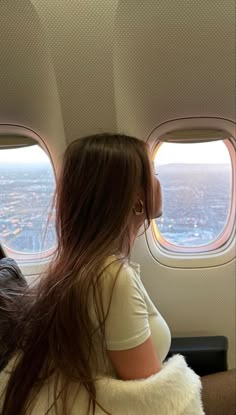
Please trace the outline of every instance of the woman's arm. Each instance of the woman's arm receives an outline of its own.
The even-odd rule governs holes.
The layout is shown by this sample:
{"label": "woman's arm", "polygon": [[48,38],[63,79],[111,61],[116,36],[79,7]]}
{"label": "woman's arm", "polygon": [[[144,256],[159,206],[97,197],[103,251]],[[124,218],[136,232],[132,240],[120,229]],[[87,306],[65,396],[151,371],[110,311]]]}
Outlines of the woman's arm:
{"label": "woman's arm", "polygon": [[161,369],[161,365],[154,348],[152,340],[150,336],[145,342],[131,349],[123,350],[107,351],[116,372],[119,378],[123,380],[134,380],[146,378],[154,374],[159,372]]}

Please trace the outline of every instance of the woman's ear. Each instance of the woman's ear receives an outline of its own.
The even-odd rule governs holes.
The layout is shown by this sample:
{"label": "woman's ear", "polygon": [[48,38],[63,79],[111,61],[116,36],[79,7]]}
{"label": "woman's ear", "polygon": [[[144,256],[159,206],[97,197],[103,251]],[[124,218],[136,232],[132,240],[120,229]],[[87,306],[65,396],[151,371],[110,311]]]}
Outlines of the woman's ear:
{"label": "woman's ear", "polygon": [[143,214],[144,212],[144,203],[140,197],[137,197],[137,199],[133,208],[133,212],[134,212],[136,216],[139,216]]}

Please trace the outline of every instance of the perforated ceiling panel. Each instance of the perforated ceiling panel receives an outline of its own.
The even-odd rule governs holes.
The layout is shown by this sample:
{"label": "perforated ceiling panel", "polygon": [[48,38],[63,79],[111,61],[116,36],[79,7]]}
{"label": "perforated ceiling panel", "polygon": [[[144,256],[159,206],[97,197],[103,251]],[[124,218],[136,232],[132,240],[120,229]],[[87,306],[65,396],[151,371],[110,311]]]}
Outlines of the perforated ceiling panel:
{"label": "perforated ceiling panel", "polygon": [[197,0],[184,0],[177,2],[170,0],[155,1],[143,0],[105,0],[101,1],[93,0],[54,1],[36,0],[29,1],[1,0],[0,5],[0,57],[1,61],[0,82],[0,121],[10,122],[14,119],[46,135],[62,135],[63,127],[67,141],[98,131],[119,131],[135,135],[143,139],[160,123],[177,118],[204,116],[225,118],[235,120],[235,4],[233,0]]}
{"label": "perforated ceiling panel", "polygon": [[223,117],[235,120],[235,1],[186,0],[176,1],[169,0],[155,1],[120,1],[116,19],[114,51],[115,84],[118,125],[139,136],[146,136],[156,126],[163,122],[177,118],[204,116],[213,117]]}
{"label": "perforated ceiling panel", "polygon": [[36,132],[47,143],[50,152],[58,154],[64,150],[64,133],[57,86],[55,78],[54,69],[51,60],[46,37],[41,21],[38,15],[30,1],[1,0],[0,3],[0,124],[13,124],[29,128]]}
{"label": "perforated ceiling panel", "polygon": [[56,1],[34,0],[34,4],[45,26],[51,51],[61,101],[66,137],[70,141],[83,135],[100,131],[116,131],[116,114],[114,100],[113,71],[113,37],[114,19],[117,1],[111,0],[99,1],[95,0],[71,1]]}

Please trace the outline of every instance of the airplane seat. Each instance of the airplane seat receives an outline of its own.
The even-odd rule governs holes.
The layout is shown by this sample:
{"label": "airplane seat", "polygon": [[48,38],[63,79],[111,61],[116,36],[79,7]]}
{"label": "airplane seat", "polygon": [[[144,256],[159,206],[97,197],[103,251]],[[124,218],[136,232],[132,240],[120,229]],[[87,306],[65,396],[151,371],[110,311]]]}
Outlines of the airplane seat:
{"label": "airplane seat", "polygon": [[171,346],[168,355],[166,356],[166,360],[176,354],[180,354],[184,356],[189,367],[195,371],[199,376],[203,376],[208,375],[219,372],[227,371],[228,369],[227,357],[228,347],[228,338],[225,336],[204,336],[200,337],[173,337],[171,342]]}

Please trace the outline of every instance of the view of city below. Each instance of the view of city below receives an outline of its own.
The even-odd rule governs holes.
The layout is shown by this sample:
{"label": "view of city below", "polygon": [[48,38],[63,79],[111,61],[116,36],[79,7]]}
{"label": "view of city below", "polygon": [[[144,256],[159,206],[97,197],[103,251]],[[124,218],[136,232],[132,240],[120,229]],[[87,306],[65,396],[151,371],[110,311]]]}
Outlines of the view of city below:
{"label": "view of city below", "polygon": [[[204,245],[215,240],[225,227],[230,209],[231,195],[231,166],[227,164],[170,164],[159,166],[158,171],[163,193],[163,215],[157,221],[158,228],[164,238],[168,241],[181,246],[199,246]],[[26,253],[30,253],[46,251],[56,245],[56,237],[54,227],[55,214],[48,220],[55,183],[51,167],[47,164],[26,164],[22,165],[0,164],[0,182],[1,186],[0,197],[0,240],[10,249]],[[48,224],[46,233],[47,220]]]}
{"label": "view of city below", "polygon": [[232,173],[230,164],[217,165],[211,164],[173,164],[159,167],[159,178],[162,186],[163,194],[163,216],[157,220],[158,228],[163,237],[168,241],[174,244],[188,247],[192,247],[205,245],[215,240],[221,234],[226,224],[230,211],[231,203]]}
{"label": "view of city below", "polygon": [[[0,197],[0,240],[8,247],[14,250],[26,253],[43,252],[55,246],[56,238],[54,227],[54,222],[55,218],[53,216],[48,220],[55,183],[54,175],[50,165],[46,164],[33,164],[35,165],[25,164],[14,165],[8,164],[2,164],[0,167],[0,182],[1,186]],[[48,222],[47,231],[46,230],[47,220]]]}

